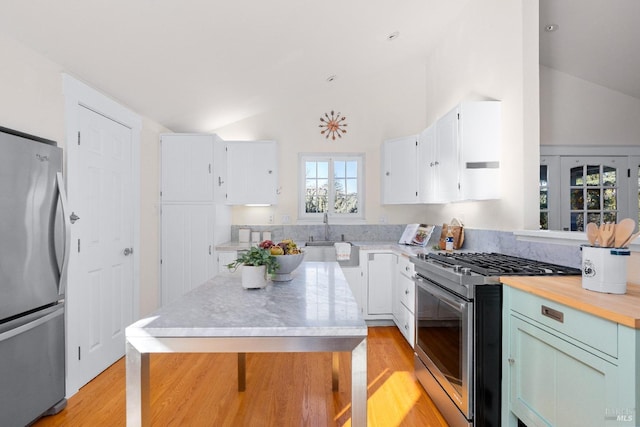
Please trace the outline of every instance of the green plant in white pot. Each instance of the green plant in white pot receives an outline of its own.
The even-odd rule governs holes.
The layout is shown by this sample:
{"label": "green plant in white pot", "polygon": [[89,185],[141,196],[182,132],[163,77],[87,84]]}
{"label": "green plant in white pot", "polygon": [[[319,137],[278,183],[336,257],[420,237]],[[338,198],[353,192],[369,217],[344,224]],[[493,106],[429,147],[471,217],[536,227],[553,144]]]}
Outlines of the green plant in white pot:
{"label": "green plant in white pot", "polygon": [[226,265],[228,269],[235,271],[239,266],[243,266],[242,271],[242,287],[249,289],[262,288],[266,286],[266,273],[270,274],[275,272],[279,266],[274,256],[272,256],[269,250],[257,247],[253,247],[246,251],[241,252],[236,260]]}

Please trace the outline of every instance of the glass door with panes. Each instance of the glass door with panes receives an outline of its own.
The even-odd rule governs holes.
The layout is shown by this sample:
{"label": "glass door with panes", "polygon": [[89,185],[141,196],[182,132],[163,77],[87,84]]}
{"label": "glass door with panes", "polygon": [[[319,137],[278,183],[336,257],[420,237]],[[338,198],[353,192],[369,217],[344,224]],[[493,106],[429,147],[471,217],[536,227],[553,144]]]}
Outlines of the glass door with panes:
{"label": "glass door with panes", "polygon": [[599,225],[603,222],[618,222],[619,213],[627,213],[628,189],[628,157],[562,157],[561,162],[561,171],[562,229],[570,231],[584,231],[586,223],[593,222]]}

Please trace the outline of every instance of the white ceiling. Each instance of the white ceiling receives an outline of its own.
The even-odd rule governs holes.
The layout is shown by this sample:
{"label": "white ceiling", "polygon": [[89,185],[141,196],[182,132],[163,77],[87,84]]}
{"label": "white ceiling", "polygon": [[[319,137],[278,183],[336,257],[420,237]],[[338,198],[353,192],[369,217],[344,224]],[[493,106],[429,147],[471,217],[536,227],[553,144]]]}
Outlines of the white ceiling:
{"label": "white ceiling", "polygon": [[[285,95],[294,94],[310,98],[327,88],[327,76],[336,75],[342,85],[384,71],[388,65],[412,61],[425,55],[437,42],[445,27],[469,0],[412,0],[392,1],[370,0],[268,0],[134,0],[23,0],[4,2],[0,16],[0,31],[43,54],[72,74],[144,115],[175,131],[209,131],[267,109]],[[397,39],[388,42],[387,36],[394,31],[401,32]]]}
{"label": "white ceiling", "polygon": [[[385,71],[390,64],[408,63],[426,55],[438,42],[444,30],[469,0],[412,0],[392,1],[370,0],[269,0],[181,0],[23,0],[3,1],[0,16],[0,32],[43,54],[72,74],[144,115],[174,131],[206,132],[263,111],[294,94],[310,98],[327,89],[326,77],[336,75],[339,83],[345,85]],[[541,64],[640,98],[640,26],[635,21],[640,15],[640,0],[541,0],[541,25],[554,22],[561,28],[553,33],[540,32]],[[396,40],[388,41],[386,36],[395,31],[401,32]]]}
{"label": "white ceiling", "polygon": [[640,99],[640,26],[638,22],[640,18],[640,0],[540,0],[540,23],[543,28],[547,24],[558,24],[559,30],[550,33],[542,30],[540,34],[540,63],[544,65]]}

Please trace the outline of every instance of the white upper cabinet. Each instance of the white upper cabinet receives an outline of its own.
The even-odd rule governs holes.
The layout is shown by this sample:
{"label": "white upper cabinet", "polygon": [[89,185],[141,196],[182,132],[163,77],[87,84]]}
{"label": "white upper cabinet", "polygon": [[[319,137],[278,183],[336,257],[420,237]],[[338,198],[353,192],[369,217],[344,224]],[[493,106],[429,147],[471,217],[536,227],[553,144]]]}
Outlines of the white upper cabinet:
{"label": "white upper cabinet", "polygon": [[179,134],[161,135],[161,197],[163,202],[200,201],[215,201],[215,195],[214,164],[215,159],[214,150],[223,147],[223,141],[215,135]]}
{"label": "white upper cabinet", "polygon": [[227,167],[226,176],[226,203],[233,205],[256,204],[265,204],[270,205],[277,204],[277,145],[275,141],[226,141],[226,151]]}
{"label": "white upper cabinet", "polygon": [[445,203],[457,201],[496,199],[500,197],[501,115],[500,101],[478,101],[461,103],[419,134],[416,147],[412,145],[413,137],[390,140],[383,143],[382,166],[383,204],[416,203]]}
{"label": "white upper cabinet", "polygon": [[501,194],[500,183],[501,133],[501,105],[499,101],[480,101],[463,103],[458,107],[459,119],[459,124],[460,176],[460,200],[476,200],[499,199]]}
{"label": "white upper cabinet", "polygon": [[418,175],[418,163],[417,159],[418,147],[418,134],[406,137],[393,139],[384,141],[382,145],[382,204],[412,204],[419,202]]}

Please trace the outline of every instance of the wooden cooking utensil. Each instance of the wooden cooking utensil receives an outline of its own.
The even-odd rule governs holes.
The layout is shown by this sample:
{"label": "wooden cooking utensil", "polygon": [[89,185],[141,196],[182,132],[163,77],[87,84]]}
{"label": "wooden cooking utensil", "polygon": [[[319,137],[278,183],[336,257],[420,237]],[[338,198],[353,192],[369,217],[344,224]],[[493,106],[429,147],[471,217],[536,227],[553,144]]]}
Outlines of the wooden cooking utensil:
{"label": "wooden cooking utensil", "polygon": [[629,218],[625,218],[618,223],[615,228],[615,247],[619,248],[628,240],[633,233],[635,226],[635,221]]}
{"label": "wooden cooking utensil", "polygon": [[586,234],[591,246],[595,246],[596,242],[598,239],[599,232],[598,227],[595,223],[591,222],[587,224],[586,229]]}
{"label": "wooden cooking utensil", "polygon": [[602,223],[599,230],[599,239],[601,247],[611,247],[614,243],[615,224],[609,223]]}
{"label": "wooden cooking utensil", "polygon": [[624,242],[623,242],[621,247],[626,247],[634,240],[639,236],[640,236],[640,232],[633,234]]}

